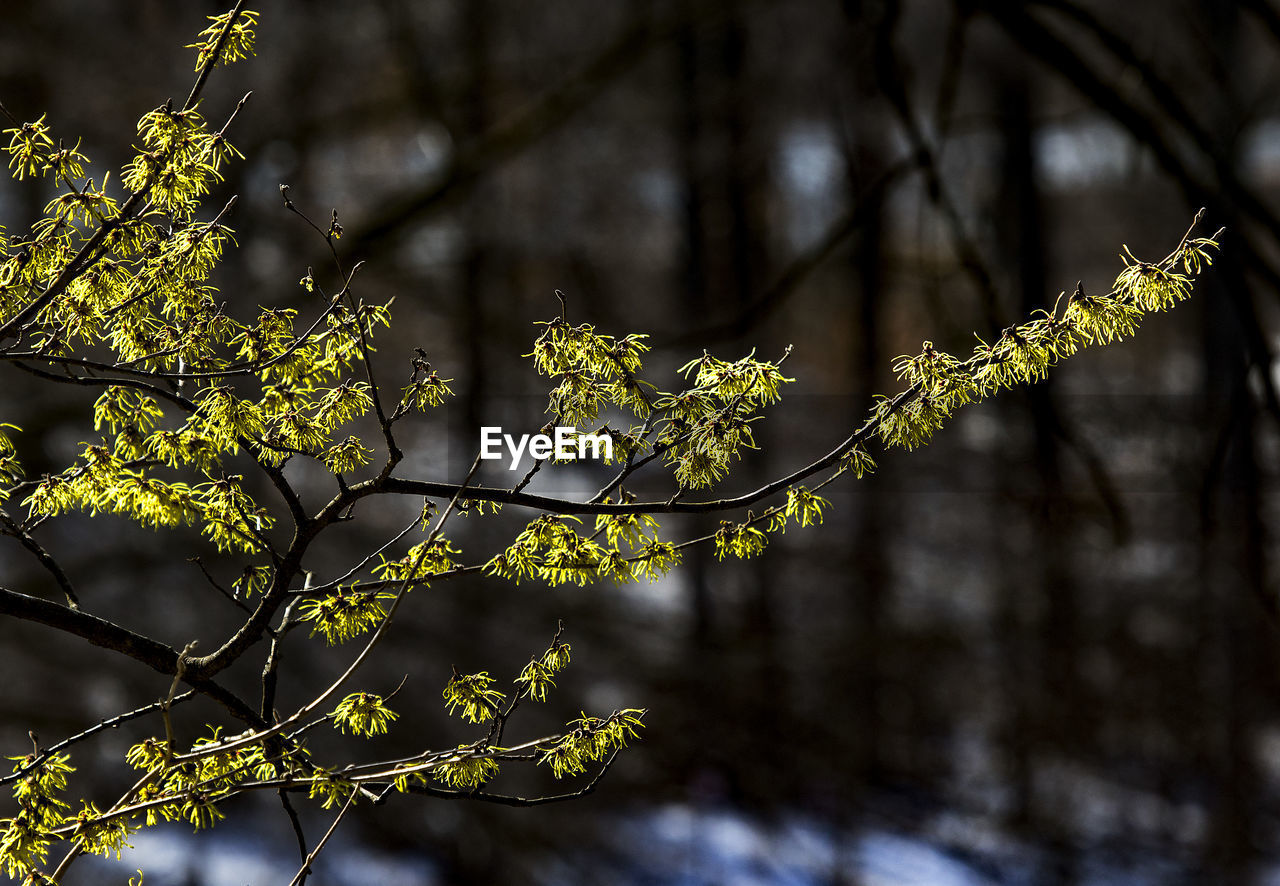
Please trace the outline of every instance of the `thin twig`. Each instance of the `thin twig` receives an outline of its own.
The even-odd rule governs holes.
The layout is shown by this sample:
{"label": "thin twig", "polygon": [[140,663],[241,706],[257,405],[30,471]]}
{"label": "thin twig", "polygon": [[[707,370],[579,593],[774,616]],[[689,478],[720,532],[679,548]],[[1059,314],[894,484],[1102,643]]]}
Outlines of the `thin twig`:
{"label": "thin twig", "polygon": [[33,554],[41,564],[52,576],[66,598],[68,607],[76,611],[80,609],[78,597],[70,579],[57,561],[28,533],[24,527],[13,519],[4,509],[0,508],[0,522],[5,527],[0,532],[10,535],[18,540],[20,544]]}
{"label": "thin twig", "polygon": [[324,848],[355,801],[357,794],[353,791],[343,807],[317,845],[305,858],[302,865],[290,882],[289,886],[299,886],[304,883],[316,858]]}
{"label": "thin twig", "polygon": [[[104,730],[117,728],[123,724],[158,710],[166,701],[160,700],[102,721],[45,749],[15,772],[0,778],[0,787],[24,777],[52,756],[91,737]],[[189,690],[168,700],[170,708],[193,698],[196,694],[194,690]]]}

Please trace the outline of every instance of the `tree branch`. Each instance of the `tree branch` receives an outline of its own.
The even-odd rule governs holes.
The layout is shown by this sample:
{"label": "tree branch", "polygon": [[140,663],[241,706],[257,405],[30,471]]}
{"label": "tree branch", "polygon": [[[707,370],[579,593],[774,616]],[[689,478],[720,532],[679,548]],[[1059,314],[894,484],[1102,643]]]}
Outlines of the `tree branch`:
{"label": "tree branch", "polygon": [[[0,587],[0,616],[9,616],[45,625],[79,637],[94,645],[122,654],[166,676],[172,676],[177,672],[179,652],[166,645],[91,614]],[[188,667],[183,680],[194,689],[218,702],[237,720],[258,728],[266,725],[252,708],[232,693],[207,678],[195,673]]]}

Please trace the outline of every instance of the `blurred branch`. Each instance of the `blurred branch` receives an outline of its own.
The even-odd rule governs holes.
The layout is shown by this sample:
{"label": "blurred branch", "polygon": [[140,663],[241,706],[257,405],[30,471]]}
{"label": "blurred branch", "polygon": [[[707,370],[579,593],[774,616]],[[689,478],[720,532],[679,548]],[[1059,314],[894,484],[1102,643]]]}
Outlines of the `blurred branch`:
{"label": "blurred branch", "polygon": [[967,4],[957,4],[953,11],[947,34],[934,108],[935,131],[937,135],[939,156],[945,148],[954,117],[954,110],[961,80],[968,27],[972,19],[972,12]]}
{"label": "blurred branch", "polygon": [[[1241,434],[1241,426],[1251,422],[1252,399],[1249,391],[1247,366],[1242,366],[1232,385],[1229,405],[1221,414],[1209,454],[1208,463],[1202,473],[1199,491],[1199,515],[1202,526],[1211,527],[1216,521],[1217,505],[1225,494],[1245,492],[1231,483],[1229,462],[1232,458],[1232,448],[1251,437]],[[1248,581],[1246,586],[1265,615],[1271,629],[1280,629],[1280,594],[1268,587],[1265,581]]]}
{"label": "blurred branch", "polygon": [[782,307],[813,273],[866,225],[877,220],[881,203],[892,186],[915,165],[914,159],[899,161],[887,169],[867,187],[862,200],[839,217],[812,247],[794,258],[770,286],[728,320],[678,332],[674,330],[658,339],[665,345],[675,347],[698,345],[743,335]]}
{"label": "blurred branch", "polygon": [[1253,14],[1267,29],[1275,40],[1280,41],[1280,14],[1265,0],[1243,0],[1240,4],[1245,10]]}
{"label": "blurred branch", "polygon": [[875,69],[881,91],[897,115],[910,145],[916,162],[925,179],[927,196],[943,217],[957,257],[982,297],[986,320],[991,329],[1003,328],[999,310],[999,295],[992,276],[976,244],[968,234],[958,208],[947,187],[933,149],[925,135],[911,101],[908,89],[906,68],[894,47],[894,34],[899,10],[897,2],[887,4],[889,11],[877,24],[876,56]]}
{"label": "blurred branch", "polygon": [[1118,546],[1126,543],[1131,533],[1131,524],[1127,511],[1105,461],[1088,441],[1062,420],[1056,408],[1053,412],[1054,420],[1054,432],[1081,461],[1100,500],[1111,519],[1113,541]]}
{"label": "blurred branch", "polygon": [[725,13],[732,4],[715,0],[705,0],[692,5],[692,11],[655,22],[643,14],[624,28],[620,34],[574,75],[542,95],[512,120],[498,126],[457,151],[442,174],[425,187],[386,207],[382,214],[349,233],[350,250],[364,256],[387,247],[390,237],[403,227],[431,211],[463,197],[486,174],[505,161],[527,149],[575,115],[646,58],[652,50],[668,41],[681,29]]}
{"label": "blurred branch", "polygon": [[1207,154],[1215,153],[1212,136],[1199,123],[1184,102],[1147,60],[1138,54],[1130,41],[1110,28],[1092,12],[1066,0],[1035,0],[1034,4],[1067,17],[1093,35],[1103,47],[1120,62],[1140,75],[1140,82],[1169,117],[1183,127],[1201,149]]}
{"label": "blurred branch", "polygon": [[[79,637],[94,645],[120,653],[166,676],[172,676],[177,672],[179,653],[171,647],[94,615],[0,587],[0,616],[8,616],[45,625]],[[185,682],[201,693],[220,703],[234,718],[260,728],[263,724],[257,713],[238,697],[209,679],[197,676],[189,671],[184,674]]]}

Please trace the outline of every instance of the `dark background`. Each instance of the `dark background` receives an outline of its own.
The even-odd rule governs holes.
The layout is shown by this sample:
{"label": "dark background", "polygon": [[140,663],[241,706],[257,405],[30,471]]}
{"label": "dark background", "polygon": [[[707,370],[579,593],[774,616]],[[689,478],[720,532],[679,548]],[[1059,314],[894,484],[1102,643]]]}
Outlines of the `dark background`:
{"label": "dark background", "polygon": [[[371,301],[395,296],[394,325],[378,352],[385,379],[398,380],[420,345],[459,396],[413,429],[403,476],[460,479],[482,424],[539,425],[546,386],[521,357],[564,290],[570,318],[612,334],[651,333],[650,377],[675,390],[674,369],[706,348],[724,358],[796,348],[785,367],[796,380],[724,491],[747,490],[811,460],[845,437],[877,392],[894,392],[891,361],[926,339],[956,353],[1075,287],[1109,289],[1122,243],[1149,260],[1168,253],[1202,205],[1207,233],[1226,225],[1222,256],[1184,307],[1150,319],[1136,340],[1084,352],[1040,385],[964,411],[926,451],[885,453],[875,477],[838,486],[824,526],[787,532],[759,560],[721,563],[702,550],[659,585],[584,588],[454,582],[419,593],[363,683],[375,691],[411,672],[396,740],[412,750],[471,738],[438,704],[450,667],[513,675],[564,619],[576,660],[539,725],[628,704],[650,709],[644,737],[588,800],[530,811],[406,799],[362,815],[341,855],[402,860],[410,883],[1267,883],[1280,874],[1280,606],[1272,563],[1277,405],[1271,355],[1280,282],[1280,10],[1266,0],[1243,2],[956,2],[462,0],[349,2],[262,2],[258,57],[214,76],[202,109],[219,122],[247,89],[255,92],[229,138],[245,153],[206,208],[241,195],[231,222],[240,244],[214,280],[239,312],[306,301],[296,282],[310,265],[332,285],[322,242],[281,207],[278,184],[320,222],[339,209],[344,261],[365,260],[358,291]],[[99,174],[128,160],[137,117],[190,87],[191,40],[214,3],[6,2],[0,10],[0,99],[22,120],[47,112],[57,134],[82,141]],[[104,521],[66,521],[44,539],[91,591],[91,605],[180,647],[194,635],[214,645],[234,618],[185,562],[199,542]],[[23,754],[29,727],[53,739],[164,693],[164,680],[43,629],[1,624],[0,750]],[[0,418],[23,426],[23,457],[33,474],[65,466],[87,434],[83,396],[54,402],[10,371],[0,383]],[[240,804],[269,849],[246,838],[216,845],[228,857],[291,851],[279,809]],[[277,874],[227,873],[195,853],[145,882],[273,882]],[[344,660],[297,636],[291,692],[299,700]],[[0,181],[0,224],[24,230],[50,195]],[[0,553],[4,584],[44,595],[43,577],[11,542]],[[366,551],[409,514],[388,505],[334,552]],[[151,723],[78,760],[109,791],[122,750]],[[486,560],[513,522],[491,529],[471,521],[457,543]],[[318,882],[393,882],[369,863],[347,881],[337,859]],[[590,469],[536,487],[565,493],[589,486]],[[716,520],[663,522],[678,537],[715,530]],[[544,773],[514,777],[517,788],[548,789]]]}

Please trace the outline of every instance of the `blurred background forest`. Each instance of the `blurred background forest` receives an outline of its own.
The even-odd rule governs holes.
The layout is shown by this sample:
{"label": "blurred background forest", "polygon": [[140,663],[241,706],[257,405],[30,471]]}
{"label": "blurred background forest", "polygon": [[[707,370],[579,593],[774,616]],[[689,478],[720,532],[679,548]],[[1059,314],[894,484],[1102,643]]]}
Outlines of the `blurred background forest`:
{"label": "blurred background forest", "polygon": [[[797,346],[785,369],[796,379],[725,491],[749,489],[823,454],[865,415],[872,393],[896,391],[890,362],[927,339],[958,354],[1074,286],[1109,289],[1122,243],[1149,260],[1169,252],[1202,205],[1209,232],[1226,225],[1222,256],[1184,307],[1151,318],[1135,340],[1082,353],[1037,387],[964,411],[925,451],[884,455],[874,477],[838,486],[824,526],[787,534],[755,561],[718,563],[704,550],[661,584],[578,588],[454,581],[420,595],[381,651],[388,685],[411,673],[396,739],[412,750],[467,740],[438,704],[451,667],[514,674],[564,619],[576,662],[559,687],[549,722],[624,704],[650,708],[645,735],[592,798],[529,811],[426,800],[366,811],[315,882],[755,884],[1280,882],[1280,591],[1275,582],[1277,400],[1273,360],[1280,273],[1280,12],[1271,1],[727,0],[383,0],[263,3],[257,58],[214,75],[203,109],[213,121],[254,90],[229,139],[246,154],[209,204],[240,194],[232,223],[240,244],[213,281],[239,310],[298,303],[307,266],[327,274],[323,243],[280,206],[279,183],[318,221],[339,209],[344,258],[365,260],[359,290],[367,300],[397,299],[378,357],[397,379],[420,346],[459,396],[418,428],[403,475],[460,480],[482,424],[538,427],[547,387],[521,357],[564,290],[570,318],[612,334],[651,333],[653,375],[675,390],[675,368],[707,349],[725,359]],[[7,0],[0,9],[0,99],[21,120],[47,113],[57,133],[83,142],[99,173],[129,159],[136,118],[190,84],[190,41],[215,3]],[[0,624],[0,752],[25,753],[29,727],[53,739],[163,694],[167,682],[35,626]],[[95,604],[177,646],[232,619],[168,542],[107,519],[45,541],[94,587]],[[147,884],[274,882],[291,861],[288,822],[272,803],[200,841],[140,839]],[[86,436],[83,397],[54,402],[13,373],[0,385],[0,419],[18,424],[29,470],[58,470]],[[0,181],[0,225],[24,230],[49,197],[37,186]],[[3,584],[40,595],[46,577],[10,543],[0,556]],[[456,541],[464,552],[492,550],[505,532],[474,520]],[[371,549],[399,513],[379,516],[349,542]],[[678,534],[714,531],[712,520],[669,521]],[[137,735],[124,730],[105,749],[117,758]]]}

